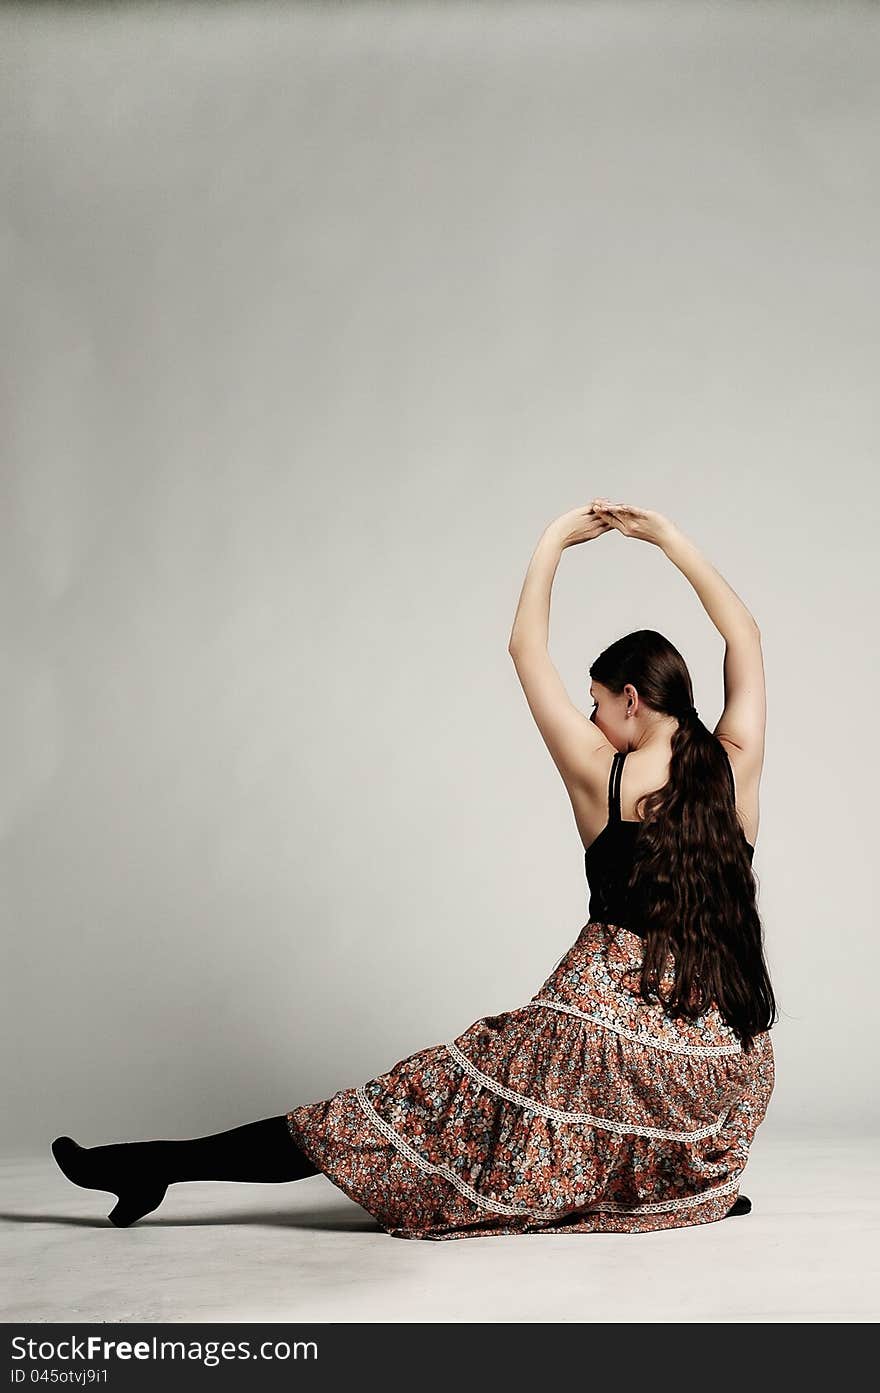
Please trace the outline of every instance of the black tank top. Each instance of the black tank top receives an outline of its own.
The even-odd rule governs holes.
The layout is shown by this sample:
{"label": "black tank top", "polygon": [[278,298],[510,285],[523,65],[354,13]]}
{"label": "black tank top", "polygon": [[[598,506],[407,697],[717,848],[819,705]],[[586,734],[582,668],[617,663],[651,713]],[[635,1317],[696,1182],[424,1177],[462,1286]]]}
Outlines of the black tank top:
{"label": "black tank top", "polygon": [[[585,851],[585,871],[590,890],[589,919],[622,926],[644,937],[646,930],[639,924],[635,908],[627,900],[626,887],[633,860],[635,842],[641,820],[622,820],[620,802],[620,786],[623,766],[627,752],[616,751],[613,757],[608,786],[608,822]],[[727,765],[735,797],[735,784],[728,756]],[[746,840],[750,861],[755,848]]]}

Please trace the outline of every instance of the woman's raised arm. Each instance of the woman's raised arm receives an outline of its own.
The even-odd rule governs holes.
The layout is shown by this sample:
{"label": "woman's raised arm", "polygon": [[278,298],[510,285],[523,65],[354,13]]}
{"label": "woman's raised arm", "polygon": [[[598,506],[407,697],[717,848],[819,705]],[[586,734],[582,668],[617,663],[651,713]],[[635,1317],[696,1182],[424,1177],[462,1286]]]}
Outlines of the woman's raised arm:
{"label": "woman's raised arm", "polygon": [[666,517],[654,511],[610,503],[605,499],[596,499],[590,507],[602,518],[611,522],[623,535],[655,543],[689,580],[714,625],[725,639],[724,682],[725,704],[713,734],[726,745],[734,768],[739,804],[751,821],[753,843],[758,821],[758,786],[763,765],[766,721],[766,691],[760,631],[757,622],[741,599],[692,541]]}

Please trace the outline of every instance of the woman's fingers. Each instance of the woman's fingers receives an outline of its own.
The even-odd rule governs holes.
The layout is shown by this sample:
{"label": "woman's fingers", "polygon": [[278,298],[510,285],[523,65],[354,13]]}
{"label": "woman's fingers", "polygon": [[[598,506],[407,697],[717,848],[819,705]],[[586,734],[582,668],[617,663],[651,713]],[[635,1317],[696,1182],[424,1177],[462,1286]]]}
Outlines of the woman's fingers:
{"label": "woman's fingers", "polygon": [[629,504],[612,502],[606,498],[599,498],[592,500],[591,509],[596,512],[637,514],[643,510]]}
{"label": "woman's fingers", "polygon": [[622,535],[645,541],[663,547],[665,543],[675,532],[674,525],[663,515],[651,510],[621,503],[612,503],[604,500],[597,511],[600,518],[610,518],[613,524]]}

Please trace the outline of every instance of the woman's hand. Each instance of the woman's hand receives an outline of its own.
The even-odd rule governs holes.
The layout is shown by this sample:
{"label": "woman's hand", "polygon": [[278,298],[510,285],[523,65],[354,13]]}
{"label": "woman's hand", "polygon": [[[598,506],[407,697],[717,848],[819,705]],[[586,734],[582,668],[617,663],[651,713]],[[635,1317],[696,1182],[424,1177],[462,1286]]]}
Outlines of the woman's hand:
{"label": "woman's hand", "polygon": [[600,517],[589,504],[581,508],[574,509],[558,517],[546,530],[553,534],[563,548],[591,540],[613,529],[614,524],[610,518]]}
{"label": "woman's hand", "polygon": [[672,521],[659,512],[618,503],[611,503],[605,498],[593,499],[589,508],[599,520],[607,523],[626,536],[649,542],[665,549],[680,532]]}

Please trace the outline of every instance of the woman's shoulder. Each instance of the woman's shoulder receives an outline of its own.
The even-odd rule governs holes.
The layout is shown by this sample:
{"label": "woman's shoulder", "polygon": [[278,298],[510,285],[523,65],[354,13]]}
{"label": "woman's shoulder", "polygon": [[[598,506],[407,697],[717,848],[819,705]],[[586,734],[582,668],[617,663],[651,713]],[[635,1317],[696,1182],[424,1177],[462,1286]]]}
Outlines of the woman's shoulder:
{"label": "woman's shoulder", "polygon": [[747,840],[754,848],[758,832],[760,816],[759,800],[760,782],[763,762],[722,734],[716,732],[715,736],[728,755],[734,779],[737,812]]}

